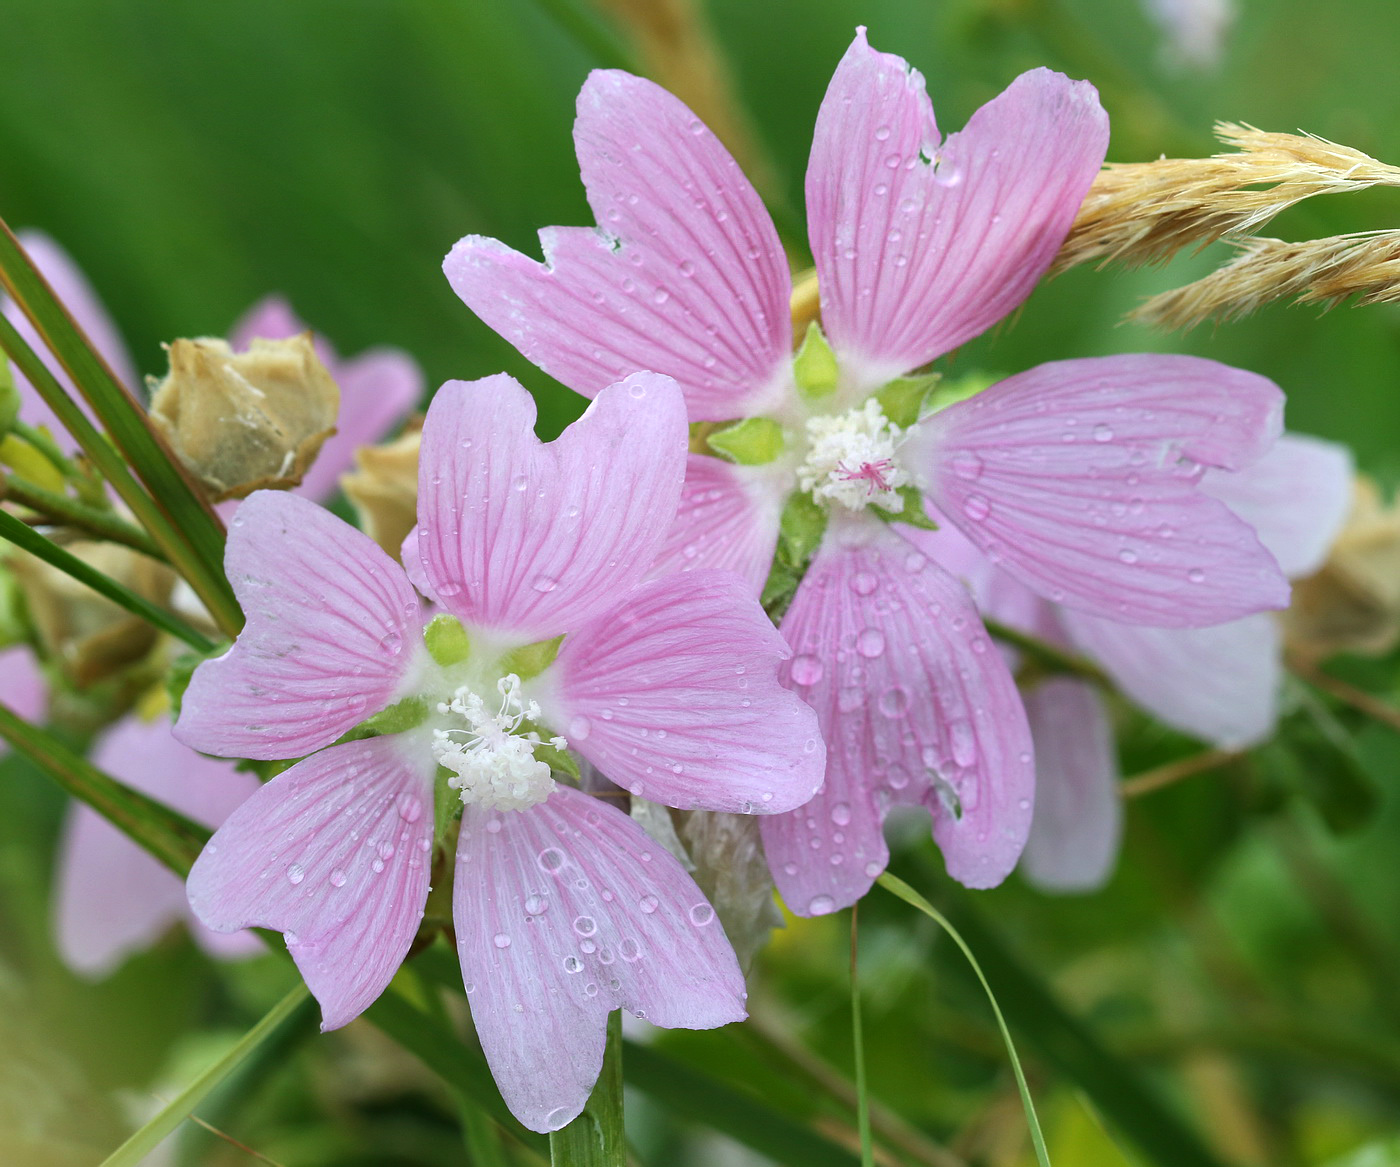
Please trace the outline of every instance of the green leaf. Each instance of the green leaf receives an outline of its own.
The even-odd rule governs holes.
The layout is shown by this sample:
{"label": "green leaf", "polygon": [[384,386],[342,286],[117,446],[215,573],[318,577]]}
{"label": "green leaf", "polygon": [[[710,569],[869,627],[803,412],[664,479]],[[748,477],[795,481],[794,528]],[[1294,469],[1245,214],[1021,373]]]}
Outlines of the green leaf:
{"label": "green leaf", "polygon": [[956,403],[969,399],[1002,379],[1000,374],[979,373],[970,374],[954,379],[946,379],[934,386],[923,403],[925,414],[936,412]]}
{"label": "green leaf", "polygon": [[819,323],[815,320],[810,323],[802,344],[793,360],[794,377],[799,391],[805,398],[815,399],[827,396],[834,392],[838,384],[839,370],[835,355],[826,339]]}
{"label": "green leaf", "polygon": [[971,944],[976,946],[985,974],[984,984],[995,986],[999,1000],[1023,1037],[1035,1046],[1042,1057],[1087,1094],[1099,1112],[1134,1142],[1147,1159],[1161,1167],[1222,1167],[1221,1162],[1194,1131],[1162,1102],[1133,1068],[1104,1047],[1092,1031],[1061,1005],[1041,979],[1021,964],[982,919],[964,895],[949,905],[949,912]]}
{"label": "green leaf", "polygon": [[549,1135],[551,1167],[626,1167],[627,1153],[623,1117],[623,1077],[621,1023],[621,1010],[614,1010],[607,1019],[607,1036],[602,1069],[582,1112],[563,1128]]}
{"label": "green leaf", "polygon": [[448,667],[466,660],[470,653],[470,642],[467,632],[459,620],[447,613],[438,613],[424,629],[423,635],[425,644],[432,659],[441,667]]}
{"label": "green leaf", "polygon": [[775,420],[763,417],[745,419],[729,427],[709,434],[707,441],[712,449],[732,462],[742,465],[764,465],[772,462],[782,453],[785,445],[782,426]]}
{"label": "green leaf", "polygon": [[178,638],[196,650],[207,651],[213,649],[213,642],[178,617],[163,609],[61,548],[7,511],[0,509],[0,537],[76,579],[121,607],[146,620],[156,627]]}
{"label": "green leaf", "polygon": [[310,999],[305,984],[299,983],[233,1046],[164,1106],[158,1114],[138,1130],[102,1163],[102,1167],[135,1167],[188,1117],[190,1113],[246,1059],[279,1030]]}
{"label": "green leaf", "polygon": [[[0,344],[87,456],[165,553],[172,565],[183,575],[220,628],[228,635],[236,635],[245,620],[223,571],[223,535],[217,525],[212,527],[218,538],[217,551],[195,545],[174,516],[183,512],[179,505],[161,505],[136,482],[121,455],[95,427],[7,318],[0,314]],[[13,293],[12,272],[6,263],[15,263],[36,282],[39,275],[18,256],[18,246],[4,222],[0,222],[0,279]],[[33,433],[21,424],[16,429],[29,441],[34,441]],[[55,305],[47,286],[39,281],[43,293]],[[207,522],[214,523],[213,512],[208,512]]]}
{"label": "green leaf", "polygon": [[654,1047],[624,1040],[624,1079],[629,1086],[650,1097],[674,1117],[694,1121],[719,1132],[786,1167],[859,1167],[858,1157],[805,1126],[772,1109],[762,1101],[676,1059]]}
{"label": "green leaf", "polygon": [[0,736],[28,757],[73,796],[86,803],[160,861],[183,877],[191,866],[211,832],[104,773],[43,730],[16,716],[9,708],[0,703]]}
{"label": "green leaf", "polygon": [[926,414],[928,401],[941,380],[941,375],[936,373],[897,378],[888,383],[874,394],[887,420],[902,429],[907,429],[917,423]]}
{"label": "green leaf", "polygon": [[8,362],[0,352],[0,435],[8,434],[18,417],[20,405],[20,398]]}
{"label": "green leaf", "polygon": [[950,937],[965,957],[975,973],[990,1003],[1013,1069],[1039,1167],[1050,1167],[1045,1141],[1026,1080],[1009,1031],[996,997],[971,949],[947,918],[905,882],[886,871],[877,878],[881,886],[934,920]]}

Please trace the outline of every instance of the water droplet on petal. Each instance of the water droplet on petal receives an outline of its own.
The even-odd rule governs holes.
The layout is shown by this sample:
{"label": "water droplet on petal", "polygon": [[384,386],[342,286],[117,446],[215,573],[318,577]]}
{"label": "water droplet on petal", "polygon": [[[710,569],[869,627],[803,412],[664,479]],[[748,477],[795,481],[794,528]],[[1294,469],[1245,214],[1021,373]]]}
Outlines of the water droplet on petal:
{"label": "water droplet on petal", "polygon": [[405,793],[400,795],[397,800],[398,813],[403,820],[409,823],[417,822],[423,813],[423,804],[420,798],[412,794]]}
{"label": "water droplet on petal", "polygon": [[596,921],[592,917],[586,916],[579,916],[574,920],[573,925],[574,929],[579,935],[586,936],[591,936],[596,933],[597,929]]}
{"label": "water droplet on petal", "polygon": [[871,659],[879,657],[884,653],[886,645],[885,636],[881,630],[872,627],[862,630],[858,635],[856,641],[856,647],[861,656]]}
{"label": "water droplet on petal", "polygon": [[657,897],[653,895],[647,895],[642,898],[639,904],[640,910],[646,914],[651,914],[655,912],[659,905],[659,901]]}
{"label": "water droplet on petal", "polygon": [[965,515],[974,522],[979,522],[985,520],[991,512],[991,504],[985,496],[979,493],[969,494],[963,503],[963,510]]}
{"label": "water droplet on petal", "polygon": [[511,944],[511,937],[504,933],[497,933],[492,940],[496,948],[501,949],[508,948]]}
{"label": "water droplet on petal", "polygon": [[300,884],[305,877],[305,869],[299,864],[294,863],[287,868],[286,875],[289,882],[294,885]]}
{"label": "water droplet on petal", "polygon": [[552,874],[557,872],[564,866],[565,860],[564,852],[556,848],[547,848],[539,853],[537,861],[542,870]]}
{"label": "water droplet on petal", "polygon": [[1199,568],[1192,568],[1187,572],[1188,579],[1193,583],[1199,584],[1204,582],[1206,575],[1203,569]]}
{"label": "water droplet on petal", "polygon": [[851,806],[843,801],[832,806],[830,810],[830,816],[833,822],[840,826],[844,826],[850,823],[852,817]]}
{"label": "water droplet on petal", "polygon": [[968,451],[960,451],[951,459],[951,465],[954,472],[958,477],[966,481],[973,481],[980,477],[983,472],[984,466],[982,458],[974,452]]}
{"label": "water droplet on petal", "polygon": [[538,574],[531,580],[531,586],[534,591],[541,593],[548,593],[553,591],[558,585],[558,581],[554,577],[544,574]]}
{"label": "water droplet on petal", "polygon": [[336,888],[344,886],[347,881],[347,873],[342,869],[337,868],[332,871],[329,877],[330,883]]}
{"label": "water droplet on petal", "polygon": [[810,654],[800,654],[793,659],[791,667],[791,678],[794,684],[807,686],[814,685],[821,681],[824,674],[824,665],[820,659]]}
{"label": "water droplet on petal", "polygon": [[835,902],[830,895],[820,894],[811,898],[807,906],[809,915],[821,915],[828,914],[835,910]]}
{"label": "water droplet on petal", "polygon": [[872,572],[860,571],[853,576],[851,582],[851,588],[857,595],[867,596],[873,593],[878,587],[878,579]]}
{"label": "water droplet on petal", "polygon": [[1114,432],[1111,427],[1103,423],[1098,423],[1093,427],[1092,434],[1094,441],[1104,443],[1112,441],[1114,437]]}
{"label": "water droplet on petal", "polygon": [[563,962],[563,966],[566,972],[573,974],[580,972],[583,967],[582,962],[575,956],[570,955]]}
{"label": "water droplet on petal", "polygon": [[698,927],[706,926],[713,921],[715,914],[714,910],[710,904],[702,902],[691,907],[688,914],[692,924]]}

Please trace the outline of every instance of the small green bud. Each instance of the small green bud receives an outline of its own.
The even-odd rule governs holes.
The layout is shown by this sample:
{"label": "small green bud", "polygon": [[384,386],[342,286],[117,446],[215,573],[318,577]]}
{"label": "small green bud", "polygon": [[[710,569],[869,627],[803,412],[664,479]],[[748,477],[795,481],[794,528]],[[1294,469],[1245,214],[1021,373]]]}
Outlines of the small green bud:
{"label": "small green bud", "polygon": [[466,630],[456,618],[441,612],[424,629],[424,642],[432,659],[441,667],[448,667],[466,660],[470,652],[470,643]]}
{"label": "small green bud", "polygon": [[709,446],[723,456],[740,465],[762,465],[774,461],[782,452],[785,444],[782,428],[779,423],[769,418],[757,417],[743,420],[727,428],[710,434],[708,438]]}
{"label": "small green bud", "polygon": [[40,449],[12,431],[0,438],[0,463],[12,469],[18,476],[39,487],[57,493],[65,491],[65,482],[62,474]]}
{"label": "small green bud", "polygon": [[941,379],[941,374],[932,373],[899,378],[886,384],[875,395],[886,418],[901,429],[906,429],[916,424],[925,413],[927,403]]}
{"label": "small green bud", "polygon": [[825,397],[835,391],[838,381],[838,366],[835,355],[824,335],[818,321],[811,321],[802,344],[793,361],[794,375],[799,392],[807,399]]}

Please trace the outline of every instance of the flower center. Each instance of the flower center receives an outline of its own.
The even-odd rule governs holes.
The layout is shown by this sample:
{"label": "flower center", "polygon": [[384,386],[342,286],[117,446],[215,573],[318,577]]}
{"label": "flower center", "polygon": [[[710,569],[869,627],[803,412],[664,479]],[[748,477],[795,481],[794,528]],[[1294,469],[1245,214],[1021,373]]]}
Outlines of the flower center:
{"label": "flower center", "polygon": [[861,407],[842,414],[814,416],[807,421],[808,452],[797,472],[800,489],[810,492],[818,503],[837,503],[855,512],[873,504],[891,513],[902,513],[905,501],[897,491],[912,480],[896,458],[901,429],[886,418],[877,399],[870,398]]}
{"label": "flower center", "polygon": [[[466,728],[434,728],[432,749],[439,763],[453,773],[447,784],[459,792],[462,802],[500,810],[522,810],[545,800],[555,788],[549,764],[534,757],[535,747],[545,743],[535,731],[519,733],[523,722],[540,718],[539,704],[522,699],[520,678],[513,672],[496,682],[501,701],[493,714],[479,695],[466,686],[457,689],[450,701],[438,703],[439,714],[456,715],[467,722]],[[547,743],[559,751],[568,747],[566,740],[556,736]]]}

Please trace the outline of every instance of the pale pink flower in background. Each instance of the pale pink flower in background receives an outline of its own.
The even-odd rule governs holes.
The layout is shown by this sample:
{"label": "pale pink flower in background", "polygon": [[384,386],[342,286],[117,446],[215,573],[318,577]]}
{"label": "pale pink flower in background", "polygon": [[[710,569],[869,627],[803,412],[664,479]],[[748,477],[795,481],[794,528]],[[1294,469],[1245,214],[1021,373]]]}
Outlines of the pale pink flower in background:
{"label": "pale pink flower in background", "polygon": [[[105,976],[129,955],[153,942],[170,924],[188,916],[181,882],[97,813],[75,801],[68,810],[59,847],[55,931],[59,952],[73,970],[89,976]],[[423,396],[423,373],[406,353],[391,348],[373,349],[346,361],[319,335],[316,351],[342,390],[337,433],[328,439],[297,492],[325,501],[335,493],[339,476],[351,468],[355,447],[379,440],[398,427]],[[145,724],[130,716],[109,730],[98,747],[97,764],[134,787],[212,828],[259,785],[250,775],[236,774],[228,764],[204,759],[169,736],[168,718]],[[119,332],[81,270],[59,245],[41,232],[28,230],[19,238],[57,295],[124,384],[139,394],[140,382]],[[0,656],[0,700],[31,721],[43,720],[48,686],[30,649],[16,646]],[[308,330],[282,296],[261,299],[234,325],[229,342],[240,352],[256,337],[282,339]],[[66,433],[35,389],[16,372],[23,420],[62,436]],[[226,937],[195,925],[193,935],[212,956],[240,957],[261,951],[261,945],[245,936]],[[39,340],[17,306],[6,299],[4,311],[71,393],[71,381]],[[219,508],[226,518],[234,513],[237,503]]]}
{"label": "pale pink flower in background", "polygon": [[[257,924],[278,929],[322,1008],[325,1029],[346,1024],[378,997],[410,949],[426,900],[434,832],[434,780],[441,765],[464,804],[452,894],[460,960],[478,1035],[508,1105],[532,1129],[557,1129],[579,1112],[601,1067],[607,1013],[621,1006],[662,1026],[707,1028],[743,1017],[743,977],[711,907],[677,862],[620,811],[554,780],[536,749],[570,747],[633,793],[676,807],[778,813],[806,802],[820,783],[825,760],[813,712],[778,681],[788,650],[740,578],[721,571],[643,581],[673,518],[685,475],[685,405],[670,379],[641,373],[602,391],[582,418],[547,446],[534,437],[534,401],[509,377],[446,384],[433,399],[423,431],[415,573],[439,605],[465,626],[470,655],[458,660],[425,647],[425,610],[404,570],[364,535],[304,500],[270,491],[252,494],[234,520],[225,563],[249,622],[230,652],[195,671],[175,734],[203,752],[257,758],[309,756],[272,780],[232,814],[196,862],[187,886],[196,915],[220,931]],[[330,744],[375,712],[417,699],[419,722],[368,740]],[[531,676],[511,650],[566,634],[551,664]]]}
{"label": "pale pink flower in background", "polygon": [[[263,943],[250,932],[223,934],[203,927],[191,916],[181,879],[88,806],[75,802],[70,809],[60,845],[54,912],[59,953],[71,969],[91,978],[105,977],[131,955],[152,945],[175,923],[187,922],[194,940],[211,955],[228,960],[265,952]],[[116,723],[100,737],[92,753],[93,764],[134,789],[152,797],[206,827],[213,829],[261,785],[254,774],[236,771],[232,762],[206,758],[174,739],[168,717],[146,722],[132,715]]]}
{"label": "pale pink flower in background", "polygon": [[[1114,622],[1050,603],[1005,574],[955,530],[946,525],[936,532],[920,531],[909,536],[967,582],[983,611],[990,617],[1096,661],[1126,696],[1168,725],[1219,748],[1242,749],[1267,739],[1275,731],[1283,676],[1281,635],[1277,621],[1267,612],[1200,629],[1153,628]],[[1021,866],[1027,878],[1046,891],[1094,891],[1110,878],[1118,854],[1122,812],[1118,790],[1119,768],[1107,711],[1094,685],[1075,677],[1057,676],[1034,685],[1024,696],[1035,745],[1037,793],[1034,821]],[[1239,472],[1208,471],[1201,486],[1252,526],[1289,578],[1303,578],[1319,568],[1345,520],[1351,503],[1353,464],[1347,448],[1316,438],[1286,434],[1259,461]]]}
{"label": "pale pink flower in background", "polygon": [[1202,70],[1213,70],[1219,66],[1227,33],[1238,15],[1235,0],[1142,0],[1144,9],[1163,35],[1162,56],[1170,64]]}
{"label": "pale pink flower in background", "polygon": [[462,239],[444,263],[451,285],[475,312],[547,372],[586,396],[636,368],[668,373],[682,385],[692,421],[766,417],[782,427],[783,451],[763,466],[692,456],[679,520],[662,552],[661,568],[733,567],[758,591],[769,572],[786,499],[805,490],[830,514],[825,537],[781,625],[795,655],[788,682],[817,708],[830,753],[824,790],[801,812],[763,820],[763,837],[780,891],[794,912],[819,915],[859,899],[889,859],[880,824],[892,805],[926,807],[951,875],[971,887],[994,886],[1015,866],[1030,827],[1034,789],[1030,735],[1018,694],[965,589],[906,539],[899,518],[920,493],[1020,582],[1068,606],[1115,618],[1180,628],[1221,622],[1287,603],[1287,581],[1248,527],[1197,486],[1206,467],[1240,468],[1260,457],[1278,433],[1282,396],[1268,380],[1195,357],[1121,356],[1040,365],[901,429],[872,394],[968,340],[1020,305],[1049,265],[1105,155],[1109,126],[1092,87],[1044,69],[1027,72],[946,140],[938,131],[921,75],[900,58],[870,49],[862,28],[837,69],[819,113],[806,183],[810,238],[836,375],[820,388],[793,366],[788,264],[764,205],[717,140],[682,103],[650,82],[618,72],[594,72],[579,97],[575,137],[582,176],[599,227],[542,230],[543,264],[482,236]]}

